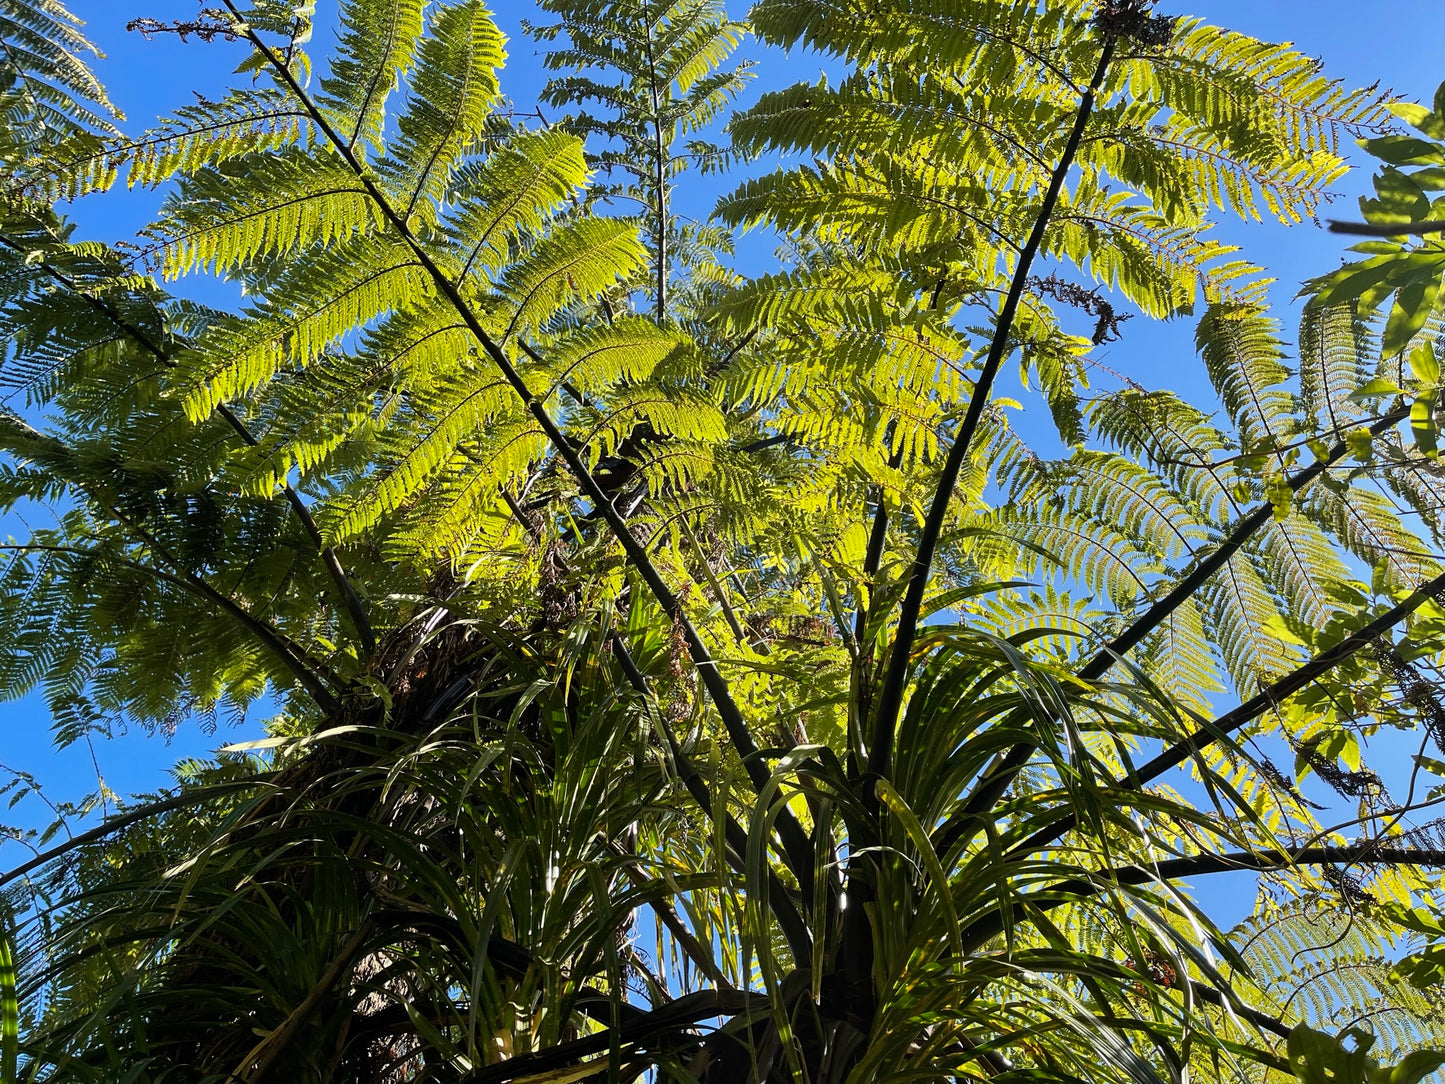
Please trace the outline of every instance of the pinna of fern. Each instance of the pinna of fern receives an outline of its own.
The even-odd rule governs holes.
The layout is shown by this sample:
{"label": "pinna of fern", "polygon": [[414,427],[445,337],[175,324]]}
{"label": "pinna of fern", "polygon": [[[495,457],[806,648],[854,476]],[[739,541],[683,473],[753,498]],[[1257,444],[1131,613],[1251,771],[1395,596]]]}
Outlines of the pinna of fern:
{"label": "pinna of fern", "polygon": [[[225,613],[276,678],[301,685],[271,772],[189,792],[207,810],[181,864],[98,874],[55,941],[26,953],[25,992],[74,991],[27,1039],[32,1077],[111,1078],[183,1066],[196,1077],[497,1080],[599,1074],[771,1080],[941,1075],[1152,1080],[1197,1064],[1288,1072],[1283,1025],[1229,987],[1238,954],[1173,885],[1182,875],[1351,861],[1423,893],[1410,868],[1434,852],[1377,839],[1288,848],[1234,780],[1265,771],[1232,735],[1382,643],[1432,656],[1433,580],[1386,582],[1378,600],[1316,590],[1336,552],[1367,544],[1339,466],[1361,450],[1354,427],[1304,425],[1281,393],[1278,336],[1256,310],[1226,297],[1200,329],[1226,410],[1219,422],[1164,395],[1124,395],[1080,413],[1102,443],[1049,466],[1030,458],[987,389],[1020,329],[1047,343],[1055,324],[1021,257],[1006,279],[883,185],[804,231],[802,267],[743,287],[680,325],[607,311],[654,260],[636,223],[573,208],[587,165],[576,138],[497,124],[499,37],[480,4],[348,4],[333,77],[311,96],[295,12],[272,4],[227,23],[307,133],[186,163],[152,235],[162,271],[221,270],[246,283],[247,309],[227,315],[176,302],[100,248],[65,244],[52,221],[12,228],[16,298],[6,310],[40,399],[68,415],[58,432],[4,431],[30,495],[59,475],[80,507],[58,544],[103,525],[107,554],[177,588],[174,597],[137,599],[154,624],[184,604]],[[924,13],[950,32],[920,36],[907,6],[876,14],[890,61],[959,71],[966,86],[1037,95],[1025,111],[1077,136],[1032,178],[1064,225],[1057,241],[1037,214],[1031,249],[1093,260],[1078,218],[1123,205],[1063,189],[1071,152],[1089,177],[1092,103],[1110,124],[1116,88],[1174,103],[1225,146],[1245,131],[1207,89],[1332,98],[1331,87],[1287,74],[1278,51],[1110,6],[1134,35],[1073,5],[960,4]],[[1206,630],[1247,701],[1206,726],[1161,687],[1157,637]],[[943,575],[930,587],[926,552],[911,619],[936,618],[899,643],[894,612],[945,453]],[[1056,607],[1057,587],[1101,551],[1132,574],[1097,573],[1106,620],[1075,599],[1072,622],[1006,622]],[[987,574],[1008,531],[1015,549],[1065,566],[1037,604]],[[1390,400],[1358,416],[1388,472],[1418,473]],[[198,544],[256,551],[291,537],[297,573],[276,587]],[[987,448],[1005,448],[1019,507],[986,523]],[[842,35],[818,4],[761,7],[756,22]],[[1154,785],[1187,761],[1218,800],[1217,817]],[[1166,248],[1190,210],[1139,167]],[[980,331],[959,330],[967,304],[1009,283],[1012,301]],[[1065,481],[1108,495],[1109,536],[1085,503],[1049,505]],[[655,915],[656,959],[619,935],[638,904]],[[1275,524],[1322,488],[1337,504],[1291,533]],[[141,624],[76,610],[102,646]],[[941,247],[878,255],[892,222]],[[1141,298],[1165,278],[1134,249],[1107,264],[1142,276]],[[828,182],[900,166],[865,147]],[[880,710],[878,676],[890,663],[902,677],[896,720]],[[147,448],[187,480],[145,490]],[[1103,53],[1082,107],[1064,73]],[[1020,40],[1047,61],[1037,83],[1019,80]],[[1321,635],[1293,646],[1273,630],[1312,619]],[[183,548],[188,519],[233,518]],[[73,370],[48,386],[43,341]],[[1369,118],[1357,100],[1333,98],[1343,124]],[[1325,148],[1330,132],[1303,124],[1289,137]],[[33,334],[48,318],[84,351]],[[41,568],[40,582],[75,585],[83,572]],[[1082,923],[1110,932],[1083,946],[1065,932]],[[337,601],[325,614],[306,604],[317,582]],[[1069,528],[1097,544],[1052,554]],[[1352,324],[1337,353],[1371,341]],[[1288,827],[1318,832],[1300,807]]]}

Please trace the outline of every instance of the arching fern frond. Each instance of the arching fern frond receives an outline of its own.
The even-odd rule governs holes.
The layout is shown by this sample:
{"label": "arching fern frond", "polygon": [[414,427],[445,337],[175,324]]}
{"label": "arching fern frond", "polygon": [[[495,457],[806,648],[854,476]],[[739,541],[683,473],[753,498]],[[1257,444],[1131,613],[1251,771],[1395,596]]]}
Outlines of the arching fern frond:
{"label": "arching fern frond", "polygon": [[0,166],[7,176],[18,170],[23,175],[50,155],[63,160],[118,134],[115,124],[121,118],[85,61],[85,56],[99,53],[81,33],[81,22],[57,0],[5,0],[0,5],[0,114],[5,118],[4,133],[0,140]]}

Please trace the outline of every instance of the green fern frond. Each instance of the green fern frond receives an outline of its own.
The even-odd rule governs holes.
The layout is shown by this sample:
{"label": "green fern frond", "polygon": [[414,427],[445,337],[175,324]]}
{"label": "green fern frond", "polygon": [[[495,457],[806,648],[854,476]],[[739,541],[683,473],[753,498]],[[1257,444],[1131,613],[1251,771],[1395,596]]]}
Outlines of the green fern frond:
{"label": "green fern frond", "polygon": [[272,286],[272,294],[279,299],[256,307],[245,318],[217,330],[183,361],[184,379],[195,384],[185,399],[185,410],[196,421],[208,416],[217,406],[250,393],[288,365],[303,368],[355,330],[368,325],[393,312],[426,303],[432,283],[405,247],[382,236],[361,236],[331,248],[316,259],[298,264]]}
{"label": "green fern frond", "polygon": [[567,133],[554,129],[538,133],[519,133],[481,161],[468,161],[457,170],[447,199],[459,208],[445,226],[450,236],[466,250],[458,282],[463,283],[474,274],[489,274],[501,268],[524,239],[542,231],[546,223],[585,183],[588,173],[580,141]]}
{"label": "green fern frond", "polygon": [[162,268],[168,279],[203,270],[219,274],[246,268],[254,261],[316,244],[327,245],[374,230],[381,224],[381,214],[353,173],[335,156],[315,157],[297,147],[273,154],[244,156],[185,178],[176,194],[168,196],[159,221],[148,231],[161,250]]}
{"label": "green fern frond", "polygon": [[621,280],[626,280],[646,265],[647,253],[638,239],[635,225],[627,220],[584,218],[554,231],[508,269],[497,285],[507,305],[508,315],[502,339],[528,334],[547,323],[559,307],[576,299],[594,299]]}
{"label": "green fern frond", "polygon": [[1255,310],[1213,305],[1196,328],[1196,344],[1211,379],[1241,439],[1244,452],[1267,451],[1291,436],[1298,427],[1294,397],[1286,384],[1293,374],[1281,361],[1286,355],[1276,322]]}
{"label": "green fern frond", "polygon": [[427,34],[421,41],[407,85],[407,107],[396,119],[396,135],[386,139],[386,154],[375,166],[393,195],[396,211],[405,220],[419,214],[426,224],[453,178],[453,173],[460,159],[478,145],[499,95],[498,71],[505,60],[504,37],[480,0],[438,6],[431,15]]}
{"label": "green fern frond", "polygon": [[416,49],[424,29],[425,0],[343,0],[339,24],[343,28],[336,55],[331,59],[329,75],[321,81],[319,102],[343,132],[348,133],[349,145],[379,148],[386,119],[386,103],[416,61]]}
{"label": "green fern frond", "polygon": [[87,54],[99,56],[97,49],[80,33],[81,22],[56,0],[5,0],[0,5],[0,114],[5,120],[4,135],[0,142],[0,167],[8,174],[19,169],[23,186],[32,163],[42,168],[47,155],[64,161],[67,157],[119,135],[114,123],[122,118],[83,59]]}

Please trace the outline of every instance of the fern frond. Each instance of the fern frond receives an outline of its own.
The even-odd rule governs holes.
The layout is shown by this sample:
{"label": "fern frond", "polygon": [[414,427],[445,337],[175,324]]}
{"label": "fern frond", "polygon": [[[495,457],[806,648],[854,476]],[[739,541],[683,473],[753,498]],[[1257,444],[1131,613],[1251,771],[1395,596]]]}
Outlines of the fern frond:
{"label": "fern frond", "polygon": [[447,232],[466,252],[458,282],[463,283],[474,274],[489,274],[501,268],[525,238],[541,232],[548,221],[582,186],[589,175],[579,139],[555,129],[539,133],[519,133],[481,161],[467,162],[458,169],[447,198],[458,208],[446,225]]}
{"label": "fern frond", "polygon": [[194,385],[184,403],[191,418],[203,419],[218,405],[247,394],[272,378],[284,366],[304,367],[356,329],[369,325],[390,313],[426,303],[432,283],[407,248],[383,236],[361,236],[326,251],[316,259],[296,264],[272,288],[277,301],[268,301],[201,342],[183,363],[184,378]]}
{"label": "fern frond", "polygon": [[1218,305],[1212,306],[1196,328],[1196,343],[1208,373],[1236,429],[1245,453],[1268,451],[1294,434],[1300,425],[1295,414],[1296,404],[1286,382],[1294,375],[1282,362],[1286,350],[1278,336],[1278,323],[1256,311]]}
{"label": "fern frond", "polygon": [[397,211],[405,220],[419,214],[425,222],[452,181],[455,168],[463,155],[474,148],[482,135],[499,94],[498,71],[505,59],[504,38],[481,0],[438,6],[431,14],[429,32],[421,41],[407,87],[407,107],[396,119],[396,136],[386,139],[386,153],[376,166],[392,194]]}
{"label": "fern frond", "polygon": [[329,76],[321,81],[319,102],[343,132],[349,133],[349,145],[379,148],[386,119],[386,103],[416,61],[416,50],[424,29],[425,0],[344,0],[340,14],[341,35],[337,53],[331,60]]}
{"label": "fern frond", "polygon": [[585,218],[552,232],[520,260],[510,266],[497,285],[509,312],[502,339],[527,334],[546,323],[558,308],[574,300],[596,298],[620,280],[625,280],[645,266],[647,253],[637,238],[635,224],[625,220]]}
{"label": "fern frond", "polygon": [[161,248],[163,270],[169,279],[202,270],[218,274],[245,268],[254,261],[316,244],[326,245],[374,230],[381,222],[380,213],[353,173],[335,156],[315,157],[298,148],[289,148],[278,153],[237,158],[185,178],[176,194],[167,197],[160,219],[148,232]]}
{"label": "fern frond", "polygon": [[6,120],[0,160],[7,172],[32,157],[41,161],[49,153],[64,159],[68,152],[119,135],[114,123],[122,118],[83,59],[86,54],[100,55],[80,31],[81,22],[56,0],[4,0],[0,5],[0,115]]}

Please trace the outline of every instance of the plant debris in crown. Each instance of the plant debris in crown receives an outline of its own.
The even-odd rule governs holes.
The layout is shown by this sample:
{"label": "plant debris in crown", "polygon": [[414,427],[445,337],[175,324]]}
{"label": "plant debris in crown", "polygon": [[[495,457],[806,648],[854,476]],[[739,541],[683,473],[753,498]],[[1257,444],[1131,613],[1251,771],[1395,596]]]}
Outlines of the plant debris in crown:
{"label": "plant debris in crown", "polygon": [[1324,865],[1320,871],[1323,878],[1346,904],[1353,906],[1366,906],[1378,903],[1377,897],[1364,888],[1360,880],[1335,865]]}
{"label": "plant debris in crown", "polygon": [[1122,0],[1103,4],[1093,19],[1093,26],[1106,37],[1113,40],[1128,39],[1142,46],[1158,48],[1166,46],[1172,41],[1176,22],[1175,17],[1156,16],[1150,13],[1154,0]]}
{"label": "plant debris in crown", "polygon": [[1332,759],[1319,753],[1319,746],[1323,738],[1319,736],[1307,741],[1292,744],[1297,756],[1334,790],[1343,796],[1352,798],[1379,797],[1389,801],[1388,793],[1377,773],[1365,768],[1355,771],[1349,771],[1342,768]]}
{"label": "plant debris in crown", "polygon": [[202,41],[210,42],[219,37],[227,41],[236,41],[240,36],[225,11],[206,7],[195,20],[176,20],[170,23],[147,17],[132,19],[126,25],[126,31],[138,32],[149,41],[158,34],[175,33],[184,43],[193,34]]}
{"label": "plant debris in crown", "polygon": [[1132,314],[1119,314],[1097,288],[1091,290],[1052,275],[1045,277],[1032,276],[1028,284],[1037,292],[1062,304],[1077,308],[1095,319],[1096,323],[1090,341],[1095,345],[1119,340],[1122,336],[1120,324],[1132,318]]}

